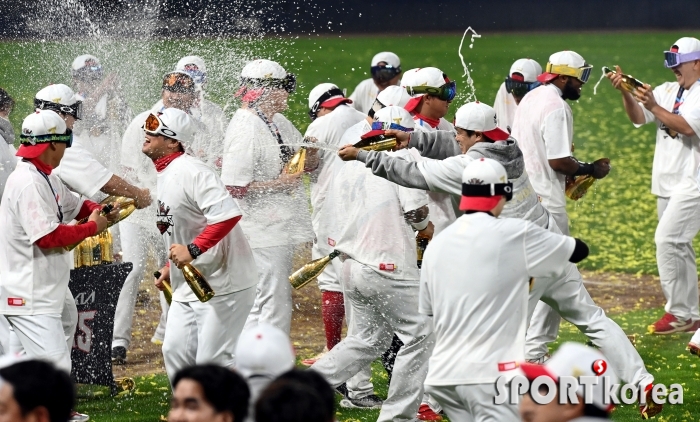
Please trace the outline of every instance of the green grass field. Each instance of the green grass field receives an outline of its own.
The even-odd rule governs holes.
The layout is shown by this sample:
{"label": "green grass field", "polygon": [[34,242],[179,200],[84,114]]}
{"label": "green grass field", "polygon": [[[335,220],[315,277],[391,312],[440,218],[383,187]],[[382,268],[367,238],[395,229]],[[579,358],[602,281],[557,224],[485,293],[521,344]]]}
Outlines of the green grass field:
{"label": "green grass field", "polygon": [[[678,38],[690,34],[650,32],[646,33],[506,35],[484,34],[470,50],[467,38],[463,52],[474,80],[475,94],[480,101],[491,103],[512,62],[517,58],[530,57],[544,64],[551,53],[566,49],[576,50],[597,68],[580,100],[572,106],[574,115],[576,154],[579,159],[588,160],[609,156],[613,166],[611,173],[580,201],[569,203],[569,215],[573,222],[572,233],[590,243],[592,254],[581,266],[592,270],[647,274],[657,273],[653,237],[656,224],[656,201],[649,191],[654,142],[654,128],[650,126],[635,130],[624,115],[619,94],[605,80],[594,97],[593,87],[603,65],[621,65],[625,71],[652,85],[673,79],[672,73],[663,67],[662,52]],[[457,52],[461,34],[446,35],[322,37],[258,41],[231,40],[83,42],[0,43],[0,82],[18,101],[12,120],[18,132],[23,117],[30,112],[33,93],[50,82],[68,82],[68,67],[74,56],[88,52],[98,55],[107,69],[116,69],[120,75],[129,102],[135,112],[143,111],[158,99],[161,75],[172,68],[179,57],[193,53],[203,56],[209,65],[211,98],[233,111],[232,94],[237,87],[236,76],[246,59],[262,57],[278,60],[299,78],[299,90],[291,97],[288,115],[302,132],[309,123],[306,113],[308,91],[318,83],[330,81],[351,92],[355,85],[369,75],[368,65],[373,54],[382,50],[392,50],[401,57],[403,68],[438,66],[457,82],[460,93],[451,108],[450,119],[469,93]],[[682,382],[686,388],[684,406],[668,406],[661,421],[699,420],[700,400],[694,388],[700,383],[699,361],[683,351],[689,336],[659,336],[641,336],[638,347],[650,370],[662,383]],[[112,398],[100,389],[85,389],[92,397],[81,400],[80,409],[92,414],[93,420],[134,420],[153,421],[167,412],[168,392],[164,375],[137,380],[139,391],[123,397]],[[623,313],[615,318],[628,333],[646,334],[646,325],[661,314],[662,310]],[[339,421],[374,420],[377,412],[339,411]],[[614,420],[630,421],[639,419],[635,408],[626,405],[615,413]],[[583,337],[569,328],[562,329],[562,340],[584,341]],[[380,371],[376,371],[378,393],[387,394]]]}

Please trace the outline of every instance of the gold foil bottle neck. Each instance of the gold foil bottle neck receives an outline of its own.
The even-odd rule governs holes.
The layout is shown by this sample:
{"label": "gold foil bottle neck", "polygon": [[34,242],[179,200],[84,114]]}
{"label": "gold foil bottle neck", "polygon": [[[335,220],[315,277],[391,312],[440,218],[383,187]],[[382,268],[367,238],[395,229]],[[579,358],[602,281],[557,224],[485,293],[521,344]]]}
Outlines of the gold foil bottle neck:
{"label": "gold foil bottle neck", "polygon": [[297,290],[303,287],[320,275],[332,259],[340,255],[339,251],[335,250],[327,256],[316,259],[306,264],[289,276],[289,280],[292,286]]}
{"label": "gold foil bottle neck", "polygon": [[285,173],[292,175],[302,173],[304,170],[307,151],[305,147],[301,147],[292,157],[286,166]]}

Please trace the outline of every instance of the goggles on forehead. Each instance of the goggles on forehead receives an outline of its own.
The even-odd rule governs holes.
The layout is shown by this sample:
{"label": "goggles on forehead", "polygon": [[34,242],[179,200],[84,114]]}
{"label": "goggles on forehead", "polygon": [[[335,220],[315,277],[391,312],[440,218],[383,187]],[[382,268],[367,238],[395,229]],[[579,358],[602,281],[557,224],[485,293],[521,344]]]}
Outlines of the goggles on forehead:
{"label": "goggles on forehead", "polygon": [[397,130],[405,132],[413,132],[415,129],[405,127],[395,123],[376,121],[374,121],[371,126],[371,130],[391,130],[389,129]]}
{"label": "goggles on forehead", "polygon": [[258,87],[279,89],[283,89],[289,93],[293,93],[296,89],[296,76],[289,72],[284,79],[260,78],[241,78],[241,85],[250,88],[254,88]]}
{"label": "goggles on forehead", "polygon": [[195,87],[193,78],[189,74],[182,72],[172,72],[165,75],[164,76],[162,85],[162,89],[173,92],[182,93],[195,93]]}
{"label": "goggles on forehead", "polygon": [[166,126],[160,118],[161,113],[154,114],[150,113],[145,122],[142,128],[147,134],[156,136],[161,135],[172,138],[176,138],[177,134]]}
{"label": "goggles on forehead", "polygon": [[425,94],[437,97],[441,100],[446,101],[451,101],[455,98],[456,94],[456,84],[453,80],[439,87],[417,86],[406,87],[407,92],[411,95],[420,94]]}
{"label": "goggles on forehead", "polygon": [[382,82],[386,82],[392,79],[401,73],[401,66],[396,67],[386,64],[388,65],[380,65],[371,67],[371,74],[373,79]]}
{"label": "goggles on forehead", "polygon": [[86,64],[86,66],[72,72],[72,76],[76,79],[84,81],[92,81],[101,79],[103,75],[103,70],[102,66],[97,64],[91,65]]}
{"label": "goggles on forehead", "polygon": [[591,73],[592,65],[586,64],[582,67],[578,68],[571,67],[567,65],[554,65],[548,62],[546,66],[545,72],[555,74],[575,77],[585,84],[588,80]]}
{"label": "goggles on forehead", "polygon": [[368,112],[368,116],[372,118],[374,118],[375,113],[384,108],[386,106],[382,103],[377,99],[376,98],[373,104]]}
{"label": "goggles on forehead", "polygon": [[345,95],[343,91],[338,88],[333,88],[320,96],[317,100],[312,106],[308,113],[312,121],[316,119],[319,111],[323,103],[332,97],[341,96],[344,98]]}
{"label": "goggles on forehead", "polygon": [[184,72],[188,74],[193,80],[195,84],[201,85],[205,84],[207,80],[207,76],[206,72],[201,71],[197,66],[192,64],[184,65]]}
{"label": "goggles on forehead", "polygon": [[31,135],[27,135],[23,134],[20,135],[20,143],[23,145],[31,146],[43,143],[56,142],[65,143],[67,148],[70,148],[72,145],[73,135],[71,129],[66,129],[66,133],[64,134]]}
{"label": "goggles on forehead", "polygon": [[700,51],[693,52],[684,54],[676,52],[670,51],[664,51],[664,64],[666,68],[671,68],[679,65],[683,63],[695,60],[700,60]]}
{"label": "goggles on forehead", "polygon": [[522,97],[530,91],[535,88],[541,85],[541,83],[537,81],[533,82],[526,82],[517,80],[510,77],[505,78],[505,87],[507,92],[513,95],[518,97]]}
{"label": "goggles on forehead", "polygon": [[81,101],[78,101],[71,105],[66,105],[58,103],[42,100],[35,98],[34,101],[34,106],[36,109],[47,110],[51,110],[58,113],[68,114],[79,120],[83,118],[83,105]]}
{"label": "goggles on forehead", "polygon": [[468,197],[491,197],[501,195],[505,197],[507,201],[511,201],[513,194],[513,185],[510,181],[506,183],[502,183],[482,185],[475,185],[463,183],[462,186],[462,195]]}

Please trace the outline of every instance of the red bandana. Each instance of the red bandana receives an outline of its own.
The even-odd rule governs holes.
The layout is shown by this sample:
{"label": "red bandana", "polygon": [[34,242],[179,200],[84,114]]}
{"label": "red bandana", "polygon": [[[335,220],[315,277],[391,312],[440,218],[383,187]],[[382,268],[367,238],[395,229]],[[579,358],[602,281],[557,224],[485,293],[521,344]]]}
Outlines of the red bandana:
{"label": "red bandana", "polygon": [[25,159],[34,165],[39,170],[43,173],[47,175],[50,175],[52,171],[52,167],[49,165],[43,162],[37,158],[33,158],[29,159]]}
{"label": "red bandana", "polygon": [[440,119],[433,119],[425,116],[418,113],[414,113],[414,117],[419,119],[429,124],[432,128],[436,128],[439,124],[440,123]]}
{"label": "red bandana", "polygon": [[153,160],[154,164],[158,173],[162,171],[174,160],[180,156],[184,154],[184,152],[176,152],[169,155]]}

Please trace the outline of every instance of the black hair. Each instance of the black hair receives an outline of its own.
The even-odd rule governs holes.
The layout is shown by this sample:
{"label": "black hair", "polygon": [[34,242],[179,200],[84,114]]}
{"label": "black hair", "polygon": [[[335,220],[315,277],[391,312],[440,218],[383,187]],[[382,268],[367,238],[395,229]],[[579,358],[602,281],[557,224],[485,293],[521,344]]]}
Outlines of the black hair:
{"label": "black hair", "polygon": [[0,112],[11,111],[15,104],[15,102],[13,98],[8,94],[6,90],[1,87],[0,88]]}
{"label": "black hair", "polygon": [[18,402],[23,417],[40,406],[47,410],[51,422],[66,422],[69,418],[76,400],[75,388],[68,374],[48,362],[37,360],[25,360],[0,369],[0,377],[12,386],[14,399]]}
{"label": "black hair", "polygon": [[322,398],[314,388],[299,381],[287,379],[278,379],[273,382],[262,392],[255,405],[256,422],[331,422],[335,419],[333,415],[329,417]]}
{"label": "black hair", "polygon": [[[472,136],[478,131],[476,131],[465,129],[461,129],[464,130],[470,138]],[[494,140],[488,137],[485,133],[481,132],[482,133],[482,137],[488,142],[495,142]]]}
{"label": "black hair", "polygon": [[310,369],[304,370],[294,368],[280,375],[276,380],[282,380],[295,381],[313,389],[318,394],[327,417],[332,420],[335,414],[335,391],[327,381],[316,371]]}
{"label": "black hair", "polygon": [[585,404],[583,414],[585,416],[596,418],[609,419],[609,413],[595,405],[591,404]]}
{"label": "black hair", "polygon": [[231,370],[214,364],[192,366],[181,370],[175,375],[173,382],[173,389],[183,379],[193,380],[199,384],[203,392],[205,400],[211,404],[217,412],[231,412],[235,421],[242,421],[247,417],[248,411],[248,405],[250,398],[250,392],[247,384],[241,376]]}

